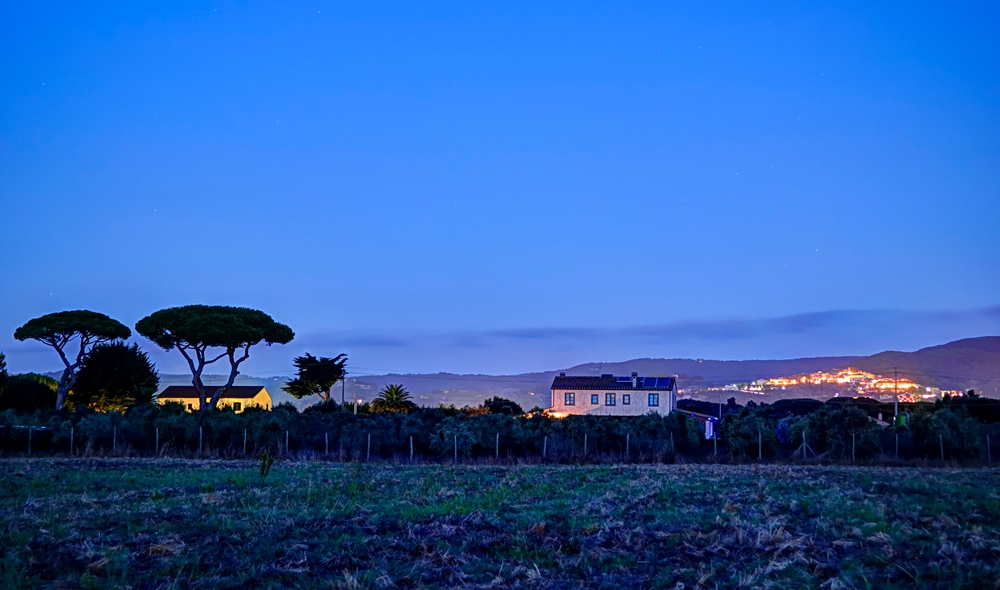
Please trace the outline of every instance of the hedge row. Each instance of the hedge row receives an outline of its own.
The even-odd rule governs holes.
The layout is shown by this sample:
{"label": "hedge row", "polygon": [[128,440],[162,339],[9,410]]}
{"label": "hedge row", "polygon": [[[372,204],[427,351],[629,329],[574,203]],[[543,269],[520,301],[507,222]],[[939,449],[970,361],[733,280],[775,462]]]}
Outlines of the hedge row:
{"label": "hedge row", "polygon": [[270,453],[303,458],[326,458],[334,460],[409,460],[411,452],[417,461],[483,460],[620,461],[651,462],[685,460],[823,459],[833,461],[857,461],[884,458],[950,460],[991,460],[993,452],[986,442],[1000,439],[1000,424],[984,424],[958,404],[924,404],[910,411],[907,425],[879,426],[866,408],[847,404],[818,404],[806,413],[790,413],[779,406],[753,405],[730,412],[722,421],[719,440],[705,440],[703,423],[682,413],[633,417],[573,416],[557,421],[540,415],[516,416],[439,408],[422,408],[410,413],[353,414],[332,404],[313,406],[300,413],[292,405],[278,405],[271,411],[252,409],[239,414],[224,410],[192,415],[175,404],[149,404],[121,413],[84,410],[22,414],[9,410],[0,414],[0,452],[6,456],[28,453],[29,437],[33,454],[68,454],[72,445],[73,455],[201,456],[232,458]]}

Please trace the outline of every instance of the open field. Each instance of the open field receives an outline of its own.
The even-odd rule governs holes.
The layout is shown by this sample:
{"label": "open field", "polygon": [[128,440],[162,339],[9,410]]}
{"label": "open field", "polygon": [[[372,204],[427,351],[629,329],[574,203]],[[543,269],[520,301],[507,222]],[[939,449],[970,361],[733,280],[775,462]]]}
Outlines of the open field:
{"label": "open field", "polygon": [[51,583],[58,587],[203,588],[226,587],[411,587],[440,586],[561,588],[590,587],[868,587],[996,587],[1000,576],[1000,470],[692,465],[655,466],[467,467],[277,463],[262,483],[257,462],[149,460],[49,460],[0,460],[0,588],[34,587]]}

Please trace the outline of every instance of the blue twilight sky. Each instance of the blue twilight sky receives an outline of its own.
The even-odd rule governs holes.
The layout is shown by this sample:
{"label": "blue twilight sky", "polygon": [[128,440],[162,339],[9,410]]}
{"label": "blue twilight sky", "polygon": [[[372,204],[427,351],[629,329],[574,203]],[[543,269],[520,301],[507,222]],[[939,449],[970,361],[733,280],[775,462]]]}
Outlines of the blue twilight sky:
{"label": "blue twilight sky", "polygon": [[[13,341],[12,331],[29,318],[52,311],[87,307],[131,324],[156,308],[193,303],[233,304],[262,308],[297,331],[297,341],[251,358],[248,373],[287,374],[295,352],[348,353],[355,370],[515,372],[637,357],[761,358],[908,350],[961,337],[1000,333],[1000,3],[838,2],[564,2],[356,3],[309,1],[57,3],[2,1],[0,15],[0,344],[13,371],[57,369],[53,352]],[[157,355],[162,371],[181,371],[180,357]]]}

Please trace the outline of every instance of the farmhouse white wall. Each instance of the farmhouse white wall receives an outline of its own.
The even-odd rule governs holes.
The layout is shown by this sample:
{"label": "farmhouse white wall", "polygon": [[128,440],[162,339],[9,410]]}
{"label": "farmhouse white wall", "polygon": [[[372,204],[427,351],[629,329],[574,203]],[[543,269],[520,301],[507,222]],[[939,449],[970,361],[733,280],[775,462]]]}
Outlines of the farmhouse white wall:
{"label": "farmhouse white wall", "polygon": [[[671,404],[674,395],[670,391],[628,390],[601,391],[587,390],[553,389],[550,412],[577,415],[589,414],[594,415],[635,416],[643,415],[652,411],[662,415],[668,415],[672,409]],[[659,395],[659,406],[648,406],[648,393],[655,393]],[[606,405],[606,396],[609,392],[615,394],[617,404],[613,406]],[[565,393],[575,393],[575,405],[565,405]],[[631,395],[631,405],[622,405],[622,395]],[[591,404],[591,394],[597,394],[599,404]]]}

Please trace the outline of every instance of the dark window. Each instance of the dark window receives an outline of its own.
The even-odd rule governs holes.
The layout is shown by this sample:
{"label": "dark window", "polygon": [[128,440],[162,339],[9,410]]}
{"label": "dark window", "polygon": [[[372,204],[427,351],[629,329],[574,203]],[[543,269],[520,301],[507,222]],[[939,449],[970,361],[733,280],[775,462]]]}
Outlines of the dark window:
{"label": "dark window", "polygon": [[616,404],[616,394],[614,393],[606,393],[606,400],[605,404],[608,406],[615,406]]}
{"label": "dark window", "polygon": [[188,409],[189,411],[193,411],[193,404],[188,403]]}
{"label": "dark window", "polygon": [[564,404],[567,405],[575,405],[575,393],[570,392],[566,392],[565,395]]}
{"label": "dark window", "polygon": [[242,404],[239,402],[234,402],[233,406],[235,412],[240,412],[242,409]]}
{"label": "dark window", "polygon": [[623,394],[622,399],[622,404],[625,405],[630,405],[630,394]]}
{"label": "dark window", "polygon": [[591,397],[591,404],[594,405],[598,405],[599,403],[599,395],[597,394],[592,394]]}
{"label": "dark window", "polygon": [[648,397],[648,406],[659,406],[659,394],[654,393],[650,393]]}

